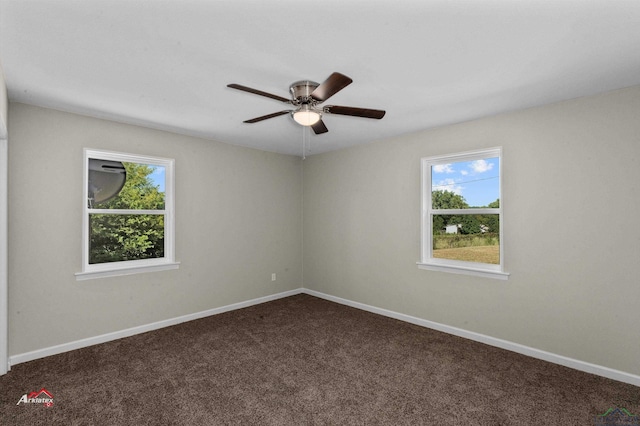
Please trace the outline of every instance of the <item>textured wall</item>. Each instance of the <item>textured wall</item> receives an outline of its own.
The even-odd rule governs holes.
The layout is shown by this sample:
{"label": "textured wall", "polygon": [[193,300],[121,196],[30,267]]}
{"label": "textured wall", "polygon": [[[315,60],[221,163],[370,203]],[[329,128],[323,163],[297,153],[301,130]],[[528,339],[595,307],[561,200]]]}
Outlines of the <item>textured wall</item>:
{"label": "textured wall", "polygon": [[[11,136],[9,152],[9,354],[13,355],[155,322],[302,287],[301,158],[245,148],[11,102],[9,109]],[[182,262],[178,270],[81,281],[76,281],[74,274],[81,270],[81,233],[83,147],[173,158],[176,160],[176,260]],[[272,272],[277,273],[277,282],[270,281]]]}
{"label": "textured wall", "polygon": [[[640,358],[637,343],[640,339],[639,278],[640,240],[640,110],[640,86],[619,91],[421,132],[349,149],[312,156],[304,162],[304,282],[306,288],[498,338],[634,374],[640,374]],[[508,281],[421,270],[415,266],[420,257],[420,157],[503,146],[503,184],[505,271],[512,273]]]}

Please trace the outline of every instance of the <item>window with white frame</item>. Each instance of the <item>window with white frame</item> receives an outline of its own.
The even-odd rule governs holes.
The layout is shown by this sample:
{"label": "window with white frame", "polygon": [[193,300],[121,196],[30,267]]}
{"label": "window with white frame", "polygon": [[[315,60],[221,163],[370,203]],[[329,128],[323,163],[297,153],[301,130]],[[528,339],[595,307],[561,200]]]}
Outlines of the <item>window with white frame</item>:
{"label": "window with white frame", "polygon": [[501,193],[502,167],[501,147],[476,151],[422,158],[422,257],[418,265],[423,269],[444,271],[503,279],[507,279],[508,275],[503,268],[503,210]]}
{"label": "window with white frame", "polygon": [[162,158],[96,150],[84,149],[83,219],[83,270],[75,275],[81,279],[178,268],[174,255],[174,160]]}

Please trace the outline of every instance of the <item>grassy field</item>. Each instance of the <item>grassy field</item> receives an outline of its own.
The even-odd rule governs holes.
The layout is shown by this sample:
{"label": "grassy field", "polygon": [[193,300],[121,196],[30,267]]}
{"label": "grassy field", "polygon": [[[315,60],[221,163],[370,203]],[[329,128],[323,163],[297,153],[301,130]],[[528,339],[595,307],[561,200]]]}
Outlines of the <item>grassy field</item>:
{"label": "grassy field", "polygon": [[493,264],[499,264],[500,260],[499,245],[490,245],[488,246],[484,246],[462,247],[458,248],[436,249],[433,250],[433,257],[436,258],[458,260],[473,262],[477,262]]}

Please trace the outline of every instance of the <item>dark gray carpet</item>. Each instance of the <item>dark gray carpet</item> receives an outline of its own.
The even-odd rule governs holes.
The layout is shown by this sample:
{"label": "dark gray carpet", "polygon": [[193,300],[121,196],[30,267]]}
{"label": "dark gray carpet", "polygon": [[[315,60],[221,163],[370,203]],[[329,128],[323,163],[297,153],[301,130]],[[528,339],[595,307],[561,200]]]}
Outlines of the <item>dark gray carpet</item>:
{"label": "dark gray carpet", "polygon": [[[296,296],[14,366],[8,375],[0,377],[0,425],[208,425],[231,424],[288,425],[403,425],[593,425],[595,417],[613,407],[623,407],[633,414],[640,414],[640,388],[567,368],[305,295]],[[16,404],[23,394],[44,388],[53,395],[53,407],[36,404]]]}

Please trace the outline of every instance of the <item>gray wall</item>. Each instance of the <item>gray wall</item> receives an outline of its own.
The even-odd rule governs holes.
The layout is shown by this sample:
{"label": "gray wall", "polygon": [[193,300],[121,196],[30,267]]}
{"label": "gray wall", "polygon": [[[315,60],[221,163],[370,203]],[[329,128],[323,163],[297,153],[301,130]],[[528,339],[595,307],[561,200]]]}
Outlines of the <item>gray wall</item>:
{"label": "gray wall", "polygon": [[[9,105],[9,249],[9,356],[248,300],[302,287],[301,158],[276,154],[15,103]],[[178,270],[81,281],[76,281],[74,273],[81,270],[82,165],[84,147],[174,158],[176,162],[176,259],[182,263]],[[277,282],[270,281],[272,272],[277,273]]]}
{"label": "gray wall", "polygon": [[[640,339],[640,262],[640,86],[610,93],[445,127],[349,149],[308,157],[304,164],[304,287],[346,299],[487,335],[549,352],[635,374],[640,374],[638,346]],[[505,268],[512,276],[506,281],[421,270],[415,266],[420,257],[420,157],[503,146],[503,186]]]}
{"label": "gray wall", "polygon": [[8,306],[8,275],[7,271],[8,233],[8,201],[7,197],[8,191],[8,158],[7,123],[8,101],[7,92],[2,67],[0,63],[0,375],[7,373],[8,359],[8,320],[7,316]]}
{"label": "gray wall", "polygon": [[3,69],[0,63],[0,139],[7,139],[7,126],[8,100],[7,91],[4,78]]}

